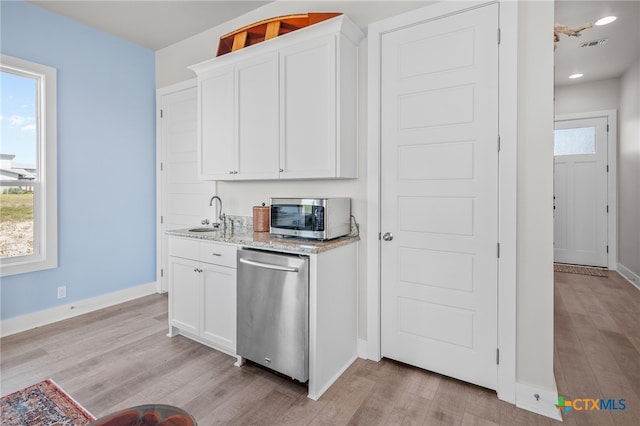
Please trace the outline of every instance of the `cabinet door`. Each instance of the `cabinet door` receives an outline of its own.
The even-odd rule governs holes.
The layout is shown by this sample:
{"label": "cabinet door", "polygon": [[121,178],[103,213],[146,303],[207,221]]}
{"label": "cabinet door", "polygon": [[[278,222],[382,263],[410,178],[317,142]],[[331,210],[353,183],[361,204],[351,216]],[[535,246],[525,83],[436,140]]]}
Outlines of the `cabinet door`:
{"label": "cabinet door", "polygon": [[236,269],[227,267],[207,264],[200,264],[204,274],[203,293],[203,300],[201,337],[218,347],[228,350],[231,354],[236,352]]}
{"label": "cabinet door", "polygon": [[229,178],[237,168],[234,161],[234,128],[235,124],[234,89],[234,73],[233,67],[227,66],[205,74],[199,79],[199,136],[200,142],[199,163],[200,175],[201,179],[217,180]]}
{"label": "cabinet door", "polygon": [[235,177],[239,179],[261,179],[278,178],[279,170],[279,118],[278,58],[277,51],[268,54],[242,61],[236,64],[235,73],[237,108],[237,118],[236,133],[238,166],[238,173]]}
{"label": "cabinet door", "polygon": [[280,51],[281,114],[281,142],[280,151],[281,178],[316,178],[336,176],[336,114],[338,114],[336,100],[336,44],[334,35],[308,41]]}
{"label": "cabinet door", "polygon": [[201,301],[200,291],[201,283],[200,263],[190,260],[181,258],[169,257],[169,281],[170,285],[169,292],[169,324],[183,331],[198,335],[200,329],[199,324],[199,316]]}

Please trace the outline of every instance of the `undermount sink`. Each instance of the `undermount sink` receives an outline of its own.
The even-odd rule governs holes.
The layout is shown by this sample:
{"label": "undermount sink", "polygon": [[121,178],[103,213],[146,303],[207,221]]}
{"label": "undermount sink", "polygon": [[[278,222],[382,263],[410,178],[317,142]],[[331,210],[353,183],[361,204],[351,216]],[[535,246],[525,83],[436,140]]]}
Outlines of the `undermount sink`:
{"label": "undermount sink", "polygon": [[205,227],[199,227],[197,228],[192,228],[187,230],[190,232],[207,232],[220,231],[220,229],[219,228]]}

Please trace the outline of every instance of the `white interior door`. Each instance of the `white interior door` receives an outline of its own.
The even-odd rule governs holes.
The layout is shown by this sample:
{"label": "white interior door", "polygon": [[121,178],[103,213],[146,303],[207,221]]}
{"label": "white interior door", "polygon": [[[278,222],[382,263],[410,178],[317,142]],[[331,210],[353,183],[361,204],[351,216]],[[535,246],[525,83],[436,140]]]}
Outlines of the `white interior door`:
{"label": "white interior door", "polygon": [[607,221],[607,117],[556,121],[554,136],[554,261],[564,263],[606,267],[608,250]]}
{"label": "white interior door", "polygon": [[161,195],[161,239],[162,249],[161,260],[164,273],[162,280],[162,291],[168,291],[166,277],[168,272],[167,257],[167,237],[163,234],[166,230],[182,228],[199,225],[204,218],[214,219],[213,209],[208,204],[209,199],[214,193],[214,183],[200,180],[197,175],[198,168],[197,153],[197,96],[196,87],[163,95],[160,100],[161,104],[162,116],[160,126],[161,149],[162,155],[161,187],[160,191]]}
{"label": "white interior door", "polygon": [[473,10],[403,28],[382,36],[381,101],[381,228],[384,235],[381,245],[381,347],[383,356],[493,389],[497,387],[496,349],[497,345],[498,135],[498,6],[490,5]]}

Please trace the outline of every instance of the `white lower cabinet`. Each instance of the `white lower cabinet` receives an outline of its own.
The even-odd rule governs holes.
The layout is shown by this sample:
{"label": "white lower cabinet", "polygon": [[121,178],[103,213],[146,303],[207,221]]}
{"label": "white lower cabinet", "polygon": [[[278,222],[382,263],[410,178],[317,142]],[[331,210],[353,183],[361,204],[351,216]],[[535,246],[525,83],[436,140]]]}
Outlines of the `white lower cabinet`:
{"label": "white lower cabinet", "polygon": [[236,247],[203,241],[193,241],[171,237],[169,243],[169,336],[180,334],[235,356],[236,344]]}
{"label": "white lower cabinet", "polygon": [[175,327],[182,331],[198,335],[200,329],[199,320],[199,309],[194,309],[194,306],[198,305],[200,299],[199,295],[202,285],[202,277],[198,272],[200,267],[200,263],[196,261],[175,257],[169,257],[169,275],[170,279],[169,300],[169,307],[170,315],[169,320],[170,326]]}
{"label": "white lower cabinet", "polygon": [[236,269],[228,267],[203,263],[201,267],[203,277],[201,302],[203,306],[200,317],[200,336],[216,346],[227,350],[235,354],[236,350]]}
{"label": "white lower cabinet", "polygon": [[[169,266],[169,336],[181,335],[236,357],[236,366],[241,366],[244,360],[236,354],[236,312],[237,246],[189,238],[170,236],[168,240]],[[358,245],[353,243],[309,255],[309,368],[308,397],[317,400],[357,358],[357,317]]]}

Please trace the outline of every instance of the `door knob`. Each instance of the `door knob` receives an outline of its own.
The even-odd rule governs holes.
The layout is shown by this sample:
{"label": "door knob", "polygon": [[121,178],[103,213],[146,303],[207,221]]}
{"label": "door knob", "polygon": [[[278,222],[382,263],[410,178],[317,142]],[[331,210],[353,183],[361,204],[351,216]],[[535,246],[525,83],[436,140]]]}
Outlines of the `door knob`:
{"label": "door knob", "polygon": [[382,237],[384,241],[389,241],[393,240],[393,234],[389,232],[386,232]]}

